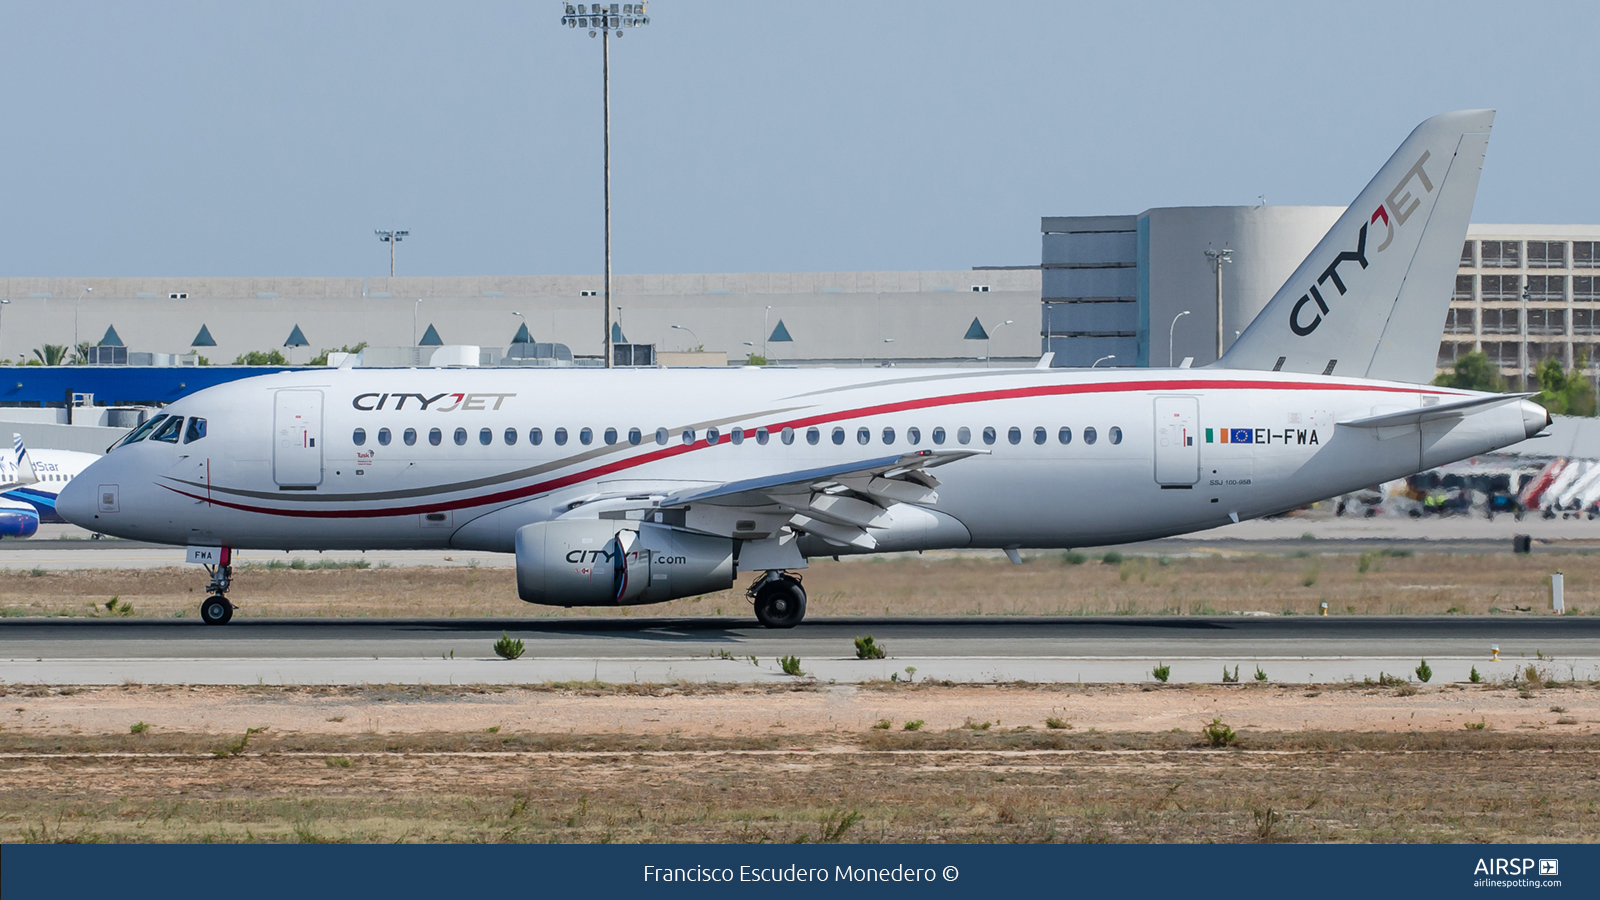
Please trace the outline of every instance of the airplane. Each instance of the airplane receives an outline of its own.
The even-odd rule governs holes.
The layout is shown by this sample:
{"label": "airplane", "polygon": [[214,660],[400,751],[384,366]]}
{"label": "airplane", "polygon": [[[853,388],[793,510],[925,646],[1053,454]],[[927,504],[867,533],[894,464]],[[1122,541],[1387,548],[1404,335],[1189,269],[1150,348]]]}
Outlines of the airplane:
{"label": "airplane", "polygon": [[757,620],[768,627],[794,627],[806,614],[802,573],[810,557],[950,548],[1004,549],[1101,546],[1187,533],[1281,512],[1518,442],[1543,431],[1552,420],[1524,394],[1488,394],[1428,385],[1495,112],[1480,109],[1433,116],[1414,130],[1220,361],[1204,368],[1136,369],[1032,369],[520,369],[343,367],[245,378],[183,397],[128,435],[61,492],[56,509],[91,531],[183,546],[212,573],[201,618],[212,625],[229,622],[232,550],[449,549],[515,554],[518,596],[526,602],[570,607],[645,604],[728,589],[744,574]]}
{"label": "airplane", "polygon": [[75,451],[37,450],[37,460],[26,447],[20,434],[13,434],[13,453],[0,457],[0,537],[30,537],[36,533],[41,523],[61,523],[65,521],[56,511],[55,504],[61,489],[100,456]]}

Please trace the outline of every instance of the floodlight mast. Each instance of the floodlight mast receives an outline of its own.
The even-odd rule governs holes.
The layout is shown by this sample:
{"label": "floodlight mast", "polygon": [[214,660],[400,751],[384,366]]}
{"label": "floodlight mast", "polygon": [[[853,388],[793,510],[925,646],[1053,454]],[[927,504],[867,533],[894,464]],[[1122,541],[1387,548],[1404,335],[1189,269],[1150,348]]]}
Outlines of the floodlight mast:
{"label": "floodlight mast", "polygon": [[395,245],[409,235],[409,230],[374,230],[380,241],[390,245],[391,261],[390,274],[391,278],[395,276]]}
{"label": "floodlight mast", "polygon": [[613,367],[611,307],[611,260],[609,106],[609,39],[613,30],[618,38],[623,36],[625,28],[641,27],[649,23],[647,12],[648,3],[573,4],[564,2],[561,23],[571,28],[587,28],[591,38],[598,36],[602,39],[604,194],[604,226],[605,260],[603,310],[604,315],[602,349],[605,368]]}
{"label": "floodlight mast", "polygon": [[1231,255],[1231,248],[1226,247],[1219,251],[1207,249],[1204,253],[1214,271],[1215,277],[1215,292],[1217,332],[1216,345],[1217,359],[1222,358],[1224,351],[1224,335],[1222,289],[1222,265],[1233,262]]}

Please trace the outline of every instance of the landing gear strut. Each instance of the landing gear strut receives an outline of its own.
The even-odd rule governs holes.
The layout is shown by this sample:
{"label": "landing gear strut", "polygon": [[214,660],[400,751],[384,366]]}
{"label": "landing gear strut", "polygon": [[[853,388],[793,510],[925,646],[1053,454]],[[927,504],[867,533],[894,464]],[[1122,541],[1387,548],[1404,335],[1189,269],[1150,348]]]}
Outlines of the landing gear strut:
{"label": "landing gear strut", "polygon": [[778,570],[769,570],[757,579],[746,592],[753,601],[756,615],[761,624],[770,628],[793,628],[803,620],[806,609],[806,595],[799,576]]}
{"label": "landing gear strut", "polygon": [[201,605],[201,618],[207,625],[225,625],[232,619],[235,608],[225,596],[231,585],[231,549],[224,547],[221,552],[219,564],[205,566],[212,579],[205,589],[208,595]]}

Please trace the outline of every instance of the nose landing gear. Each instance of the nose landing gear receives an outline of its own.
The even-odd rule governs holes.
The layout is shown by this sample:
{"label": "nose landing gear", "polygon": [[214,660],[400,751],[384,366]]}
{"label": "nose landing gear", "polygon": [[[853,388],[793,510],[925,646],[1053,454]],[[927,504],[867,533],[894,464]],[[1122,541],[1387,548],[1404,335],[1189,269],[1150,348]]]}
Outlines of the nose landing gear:
{"label": "nose landing gear", "polygon": [[202,621],[209,625],[225,625],[232,619],[235,608],[225,595],[231,585],[231,549],[223,547],[218,564],[205,566],[212,579],[205,589],[208,595],[202,603],[200,612]]}
{"label": "nose landing gear", "polygon": [[778,570],[769,570],[752,583],[746,594],[753,600],[757,619],[765,626],[771,628],[793,628],[803,620],[806,609],[806,595],[798,575]]}

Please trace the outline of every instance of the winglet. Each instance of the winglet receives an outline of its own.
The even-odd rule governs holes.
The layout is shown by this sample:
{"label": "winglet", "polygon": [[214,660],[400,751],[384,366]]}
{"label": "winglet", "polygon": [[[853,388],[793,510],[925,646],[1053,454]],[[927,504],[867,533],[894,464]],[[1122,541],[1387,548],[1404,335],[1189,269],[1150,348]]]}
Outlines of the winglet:
{"label": "winglet", "polygon": [[14,447],[15,484],[31,484],[39,481],[34,465],[24,444],[22,436],[17,433],[13,433]]}

